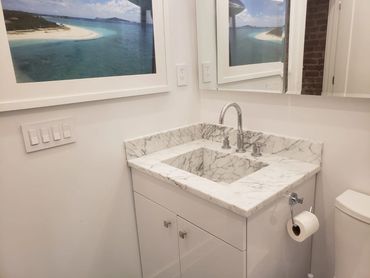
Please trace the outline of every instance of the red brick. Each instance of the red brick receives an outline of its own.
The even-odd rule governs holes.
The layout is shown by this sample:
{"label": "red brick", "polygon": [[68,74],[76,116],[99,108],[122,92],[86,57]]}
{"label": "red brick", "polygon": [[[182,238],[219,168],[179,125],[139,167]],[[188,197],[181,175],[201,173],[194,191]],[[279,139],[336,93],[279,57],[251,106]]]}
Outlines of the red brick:
{"label": "red brick", "polygon": [[305,44],[303,75],[302,86],[302,94],[320,95],[322,90],[323,76],[326,41],[327,24],[329,7],[329,0],[308,0],[307,9]]}

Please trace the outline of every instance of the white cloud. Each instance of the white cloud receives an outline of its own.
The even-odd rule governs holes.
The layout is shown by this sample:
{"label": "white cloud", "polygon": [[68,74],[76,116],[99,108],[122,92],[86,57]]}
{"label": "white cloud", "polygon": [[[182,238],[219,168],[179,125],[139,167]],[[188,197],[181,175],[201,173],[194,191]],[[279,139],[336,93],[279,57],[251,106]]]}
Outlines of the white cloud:
{"label": "white cloud", "polygon": [[122,18],[123,17],[132,20],[139,21],[140,9],[139,7],[126,0],[112,0],[105,3],[94,3],[86,4],[86,9],[89,9],[91,13],[95,14],[97,18],[98,17],[118,17]]}
{"label": "white cloud", "polygon": [[133,21],[140,22],[140,8],[127,0],[110,0],[105,2],[76,0],[3,0],[4,8],[39,13],[53,14],[70,16],[91,18],[100,17],[104,18],[117,17]]}
{"label": "white cloud", "polygon": [[236,16],[236,27],[245,26],[243,25],[248,25],[252,18],[252,17],[249,13],[247,9],[246,9],[240,13]]}
{"label": "white cloud", "polygon": [[245,9],[245,10],[236,16],[236,26],[239,27],[247,25],[261,27],[269,27],[282,26],[284,23],[284,17],[276,15],[276,16],[265,15],[260,13],[259,15],[254,16],[249,13],[247,9]]}

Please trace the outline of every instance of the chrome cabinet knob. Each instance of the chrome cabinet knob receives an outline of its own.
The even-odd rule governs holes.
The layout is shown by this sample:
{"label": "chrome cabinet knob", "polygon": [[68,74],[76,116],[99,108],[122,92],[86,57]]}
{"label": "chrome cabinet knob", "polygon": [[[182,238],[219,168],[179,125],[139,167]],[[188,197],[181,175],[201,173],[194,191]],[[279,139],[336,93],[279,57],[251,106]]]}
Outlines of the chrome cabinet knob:
{"label": "chrome cabinet knob", "polygon": [[169,228],[171,225],[172,224],[171,221],[163,221],[163,223],[164,227]]}
{"label": "chrome cabinet knob", "polygon": [[183,239],[185,239],[187,235],[187,232],[181,231],[179,231],[179,237]]}

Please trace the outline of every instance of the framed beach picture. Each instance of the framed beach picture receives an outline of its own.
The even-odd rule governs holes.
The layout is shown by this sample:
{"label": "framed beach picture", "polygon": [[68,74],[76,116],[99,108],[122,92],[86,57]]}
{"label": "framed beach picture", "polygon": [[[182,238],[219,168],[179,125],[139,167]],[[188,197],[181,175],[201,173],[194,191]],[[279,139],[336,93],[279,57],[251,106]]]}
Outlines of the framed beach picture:
{"label": "framed beach picture", "polygon": [[167,72],[165,8],[164,0],[62,0],[58,1],[40,0],[0,0],[0,68],[1,80],[7,80],[0,83],[0,111],[5,111],[104,99],[163,92],[169,91]]}
{"label": "framed beach picture", "polygon": [[283,65],[286,43],[285,38],[286,0],[221,0],[217,2],[217,20],[218,70],[218,80],[219,84],[267,77],[283,75]]}

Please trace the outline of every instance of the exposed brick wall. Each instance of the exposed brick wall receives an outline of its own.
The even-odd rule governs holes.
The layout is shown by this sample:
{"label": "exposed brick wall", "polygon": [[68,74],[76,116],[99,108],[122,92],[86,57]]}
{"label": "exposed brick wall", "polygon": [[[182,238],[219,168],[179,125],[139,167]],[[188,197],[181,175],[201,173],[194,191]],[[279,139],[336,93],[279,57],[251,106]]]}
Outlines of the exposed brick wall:
{"label": "exposed brick wall", "polygon": [[325,52],[328,15],[329,7],[329,0],[308,0],[306,26],[305,42],[303,71],[302,94],[311,95],[321,95],[322,91],[324,66]]}

